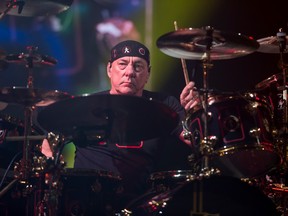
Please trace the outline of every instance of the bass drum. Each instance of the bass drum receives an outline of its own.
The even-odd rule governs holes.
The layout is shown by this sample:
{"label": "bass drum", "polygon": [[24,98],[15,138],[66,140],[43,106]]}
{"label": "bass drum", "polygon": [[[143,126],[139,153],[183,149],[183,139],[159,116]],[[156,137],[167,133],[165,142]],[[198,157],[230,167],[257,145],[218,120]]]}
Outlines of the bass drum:
{"label": "bass drum", "polygon": [[117,199],[122,192],[122,187],[121,182],[122,178],[118,175],[111,172],[106,171],[102,171],[90,169],[81,169],[67,168],[63,174],[61,180],[63,187],[62,194],[60,198],[59,205],[59,210],[57,215],[62,216],[76,216],[109,215],[115,215],[116,209],[119,210]]}
{"label": "bass drum", "polygon": [[234,177],[213,176],[200,180],[194,180],[181,185],[170,191],[168,191],[152,196],[150,194],[143,198],[141,202],[137,202],[137,205],[129,206],[123,211],[124,215],[135,216],[156,216],[160,215],[171,216],[179,215],[184,216],[199,215],[232,216],[253,216],[257,215],[266,216],[280,216],[273,202],[258,189]]}
{"label": "bass drum", "polygon": [[[213,151],[211,154],[211,164],[214,168],[218,168],[222,174],[239,178],[247,178],[260,176],[274,169],[281,162],[281,158],[273,142],[272,127],[272,108],[267,98],[258,94],[248,92],[240,95],[212,95],[208,100],[209,104],[207,109],[208,113],[207,124],[207,133],[212,143]],[[196,148],[200,149],[201,141],[204,137],[204,110],[200,109],[191,114],[187,124],[192,135]]]}

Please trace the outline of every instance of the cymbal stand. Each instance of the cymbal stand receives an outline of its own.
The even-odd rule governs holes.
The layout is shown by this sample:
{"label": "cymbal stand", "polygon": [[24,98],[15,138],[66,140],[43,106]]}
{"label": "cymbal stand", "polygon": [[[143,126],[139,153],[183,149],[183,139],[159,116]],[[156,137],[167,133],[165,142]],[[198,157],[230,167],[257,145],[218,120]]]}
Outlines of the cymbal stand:
{"label": "cymbal stand", "polygon": [[[35,175],[38,179],[33,199],[34,205],[32,210],[35,216],[49,216],[56,215],[57,211],[58,199],[60,189],[58,184],[60,176],[60,173],[64,165],[59,157],[59,153],[56,148],[62,139],[63,138],[50,133],[48,136],[51,146],[53,150],[53,155],[52,159],[45,160],[41,157],[35,158],[34,157],[32,162],[29,158],[29,155],[31,159],[31,146],[30,141],[28,137],[31,133],[33,105],[27,105],[25,108],[25,114],[24,137],[23,153],[22,166],[22,181],[27,182],[31,174]],[[33,90],[33,57],[35,53],[38,49],[38,47],[29,46],[27,47],[28,53],[27,63],[28,73],[27,88]],[[39,172],[31,173],[32,169],[36,167],[41,167]],[[29,209],[29,202],[27,202],[27,209]],[[33,167],[31,166],[33,161]],[[27,211],[29,215],[29,210],[27,210]],[[48,184],[48,189],[46,188]]]}
{"label": "cymbal stand", "polygon": [[283,55],[286,50],[286,33],[282,30],[284,29],[280,28],[278,33],[277,34],[277,38],[279,45],[280,57],[280,61],[282,72],[283,80],[283,84],[282,88],[283,92],[284,107],[283,119],[284,129],[284,133],[287,132],[287,125],[288,121],[287,116],[287,87],[286,83],[287,77],[286,79],[287,71],[287,67],[284,62],[283,57]]}
{"label": "cymbal stand", "polygon": [[215,170],[210,168],[209,161],[210,156],[213,151],[213,141],[212,139],[208,137],[208,117],[209,119],[208,110],[208,94],[209,90],[208,81],[208,73],[209,69],[211,69],[213,65],[211,63],[211,49],[213,40],[212,37],[213,32],[213,28],[207,25],[206,30],[206,37],[205,41],[206,47],[206,51],[203,55],[202,59],[203,69],[203,89],[204,87],[203,96],[203,100],[202,104],[204,111],[204,117],[203,115],[204,121],[204,130],[203,139],[200,146],[200,151],[203,156],[202,163],[201,167],[202,166],[200,175],[207,176],[211,176],[209,175],[214,174]]}
{"label": "cymbal stand", "polygon": [[[30,139],[29,141],[28,137],[31,133],[32,118],[33,106],[29,105],[25,105],[24,122],[24,136],[23,151],[23,155],[21,163],[21,167],[22,169],[21,174],[22,174],[20,178],[24,183],[28,180],[29,176],[29,173],[31,169],[31,160],[29,159],[31,152]],[[30,46],[28,48],[27,46],[28,54],[27,62],[26,66],[28,69],[28,75],[27,86],[28,90],[33,88],[33,55],[37,48]]]}
{"label": "cymbal stand", "polygon": [[287,155],[287,146],[286,144],[287,140],[287,136],[288,128],[287,130],[288,122],[288,112],[287,93],[287,64],[285,64],[284,59],[284,53],[286,50],[286,33],[282,30],[284,29],[280,28],[278,33],[277,34],[277,40],[279,44],[280,57],[280,61],[282,72],[283,80],[283,84],[281,88],[282,92],[283,106],[283,112],[281,130],[280,134],[282,134],[284,138],[283,142],[284,144],[282,152],[283,156],[284,164],[286,170],[287,167],[287,163],[286,159]]}
{"label": "cymbal stand", "polygon": [[[43,159],[39,158],[33,156],[31,143],[29,138],[32,132],[32,117],[34,108],[34,104],[29,101],[24,104],[25,108],[24,113],[24,135],[22,158],[20,162],[20,166],[18,168],[19,174],[18,178],[20,183],[24,185],[24,196],[27,198],[26,203],[26,214],[29,215],[33,214],[38,216],[39,215],[47,215],[47,211],[49,211],[49,209],[42,207],[46,194],[44,189],[45,181],[43,172],[37,172],[33,165],[38,162],[39,163],[43,162]],[[34,69],[33,61],[33,57],[38,48],[32,46],[28,46],[27,49],[28,53],[28,57],[26,59],[27,63],[25,65],[28,71],[27,87],[29,91],[33,92],[33,86],[34,88],[33,79],[33,67]],[[32,177],[36,177],[38,180],[36,186]],[[30,197],[34,203],[31,207],[31,202]],[[31,172],[35,170],[35,174]],[[31,193],[33,194],[31,197]]]}
{"label": "cymbal stand", "polygon": [[9,4],[8,2],[7,4],[7,8],[1,13],[0,11],[0,19],[2,19],[13,7],[18,6],[18,14],[22,14],[21,13],[25,4],[25,1],[16,1],[10,0]]}

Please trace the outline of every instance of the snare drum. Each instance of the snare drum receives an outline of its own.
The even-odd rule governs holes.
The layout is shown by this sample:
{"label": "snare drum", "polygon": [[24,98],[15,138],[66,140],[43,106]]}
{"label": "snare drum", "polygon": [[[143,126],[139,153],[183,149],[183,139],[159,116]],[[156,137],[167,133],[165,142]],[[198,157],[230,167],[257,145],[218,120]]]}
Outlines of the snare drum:
{"label": "snare drum", "polygon": [[[272,128],[272,109],[266,97],[253,93],[248,92],[240,95],[213,95],[208,99],[209,103],[207,110],[208,114],[207,119],[207,130],[208,138],[211,138],[213,150],[210,161],[212,166],[219,169],[223,175],[227,175],[241,178],[254,177],[262,175],[269,171],[279,164],[281,159],[273,143]],[[188,125],[192,134],[195,146],[200,148],[201,142],[204,136],[204,110],[200,109],[191,114],[188,121]]]}

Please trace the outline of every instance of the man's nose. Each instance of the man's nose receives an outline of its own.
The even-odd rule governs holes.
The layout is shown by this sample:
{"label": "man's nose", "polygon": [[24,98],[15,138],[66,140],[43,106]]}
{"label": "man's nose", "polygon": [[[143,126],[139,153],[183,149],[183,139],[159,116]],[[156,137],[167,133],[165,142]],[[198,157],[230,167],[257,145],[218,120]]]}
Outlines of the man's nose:
{"label": "man's nose", "polygon": [[135,69],[133,64],[128,64],[126,68],[125,73],[127,76],[133,76],[131,77],[135,76]]}

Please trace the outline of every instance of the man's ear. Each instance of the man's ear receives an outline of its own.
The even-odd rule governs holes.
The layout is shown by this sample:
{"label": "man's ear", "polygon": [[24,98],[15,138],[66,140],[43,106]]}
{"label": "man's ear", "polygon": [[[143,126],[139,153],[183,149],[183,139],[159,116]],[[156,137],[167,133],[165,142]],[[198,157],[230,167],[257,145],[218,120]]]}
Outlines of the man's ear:
{"label": "man's ear", "polygon": [[146,83],[148,83],[150,75],[151,67],[152,66],[149,66],[147,75],[146,79]]}
{"label": "man's ear", "polygon": [[151,71],[151,65],[149,65],[148,70],[149,74]]}

